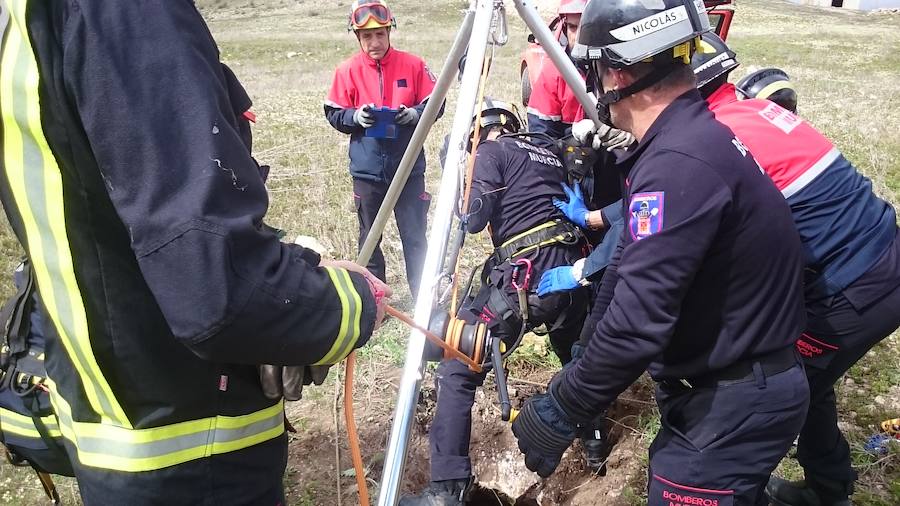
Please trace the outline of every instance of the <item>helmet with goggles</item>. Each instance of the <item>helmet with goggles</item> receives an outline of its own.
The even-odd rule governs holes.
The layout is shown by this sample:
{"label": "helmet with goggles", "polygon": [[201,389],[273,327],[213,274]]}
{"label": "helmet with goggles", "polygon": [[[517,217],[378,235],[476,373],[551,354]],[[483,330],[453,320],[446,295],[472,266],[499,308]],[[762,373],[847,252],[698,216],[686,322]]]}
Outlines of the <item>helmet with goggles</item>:
{"label": "helmet with goggles", "polygon": [[396,21],[390,9],[383,0],[357,0],[352,3],[349,18],[348,30],[356,31],[368,29],[390,27],[396,27]]}

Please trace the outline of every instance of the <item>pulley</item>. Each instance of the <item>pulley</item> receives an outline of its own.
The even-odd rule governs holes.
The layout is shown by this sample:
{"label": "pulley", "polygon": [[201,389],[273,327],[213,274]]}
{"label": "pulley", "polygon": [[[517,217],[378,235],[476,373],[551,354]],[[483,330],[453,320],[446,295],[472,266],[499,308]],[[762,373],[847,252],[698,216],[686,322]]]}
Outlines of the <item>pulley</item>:
{"label": "pulley", "polygon": [[[443,338],[444,343],[450,348],[463,354],[475,364],[480,364],[485,368],[493,368],[501,410],[501,420],[510,422],[513,412],[508,393],[504,360],[508,352],[506,345],[499,336],[492,336],[486,322],[482,321],[471,323],[458,317],[450,318],[448,311],[436,310],[432,316],[428,332]],[[435,362],[455,358],[448,350],[428,340],[423,357],[427,361]],[[478,372],[473,366],[469,364],[471,370]]]}
{"label": "pulley", "polygon": [[[438,336],[451,348],[457,350],[477,364],[485,364],[485,358],[490,356],[490,333],[485,322],[479,321],[473,324],[456,317],[451,318],[448,312],[440,309],[433,313],[429,327],[429,331]],[[454,358],[447,350],[430,341],[426,343],[423,358],[428,361],[437,362],[445,359]],[[475,370],[470,364],[469,369]]]}

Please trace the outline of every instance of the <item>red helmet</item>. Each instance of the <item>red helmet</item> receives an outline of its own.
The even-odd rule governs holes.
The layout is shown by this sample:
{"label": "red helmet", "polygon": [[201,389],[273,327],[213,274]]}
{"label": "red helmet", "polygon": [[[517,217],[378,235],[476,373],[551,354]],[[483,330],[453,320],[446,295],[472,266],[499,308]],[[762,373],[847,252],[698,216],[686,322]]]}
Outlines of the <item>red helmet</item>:
{"label": "red helmet", "polygon": [[588,0],[561,0],[558,9],[558,15],[575,14],[582,14],[584,10]]}

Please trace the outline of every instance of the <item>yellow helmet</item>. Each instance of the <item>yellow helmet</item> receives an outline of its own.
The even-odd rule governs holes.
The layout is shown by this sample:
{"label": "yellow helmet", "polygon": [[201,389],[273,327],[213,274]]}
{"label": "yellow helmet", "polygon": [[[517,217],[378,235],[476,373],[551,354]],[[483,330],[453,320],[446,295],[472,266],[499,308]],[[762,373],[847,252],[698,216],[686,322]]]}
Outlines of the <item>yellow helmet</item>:
{"label": "yellow helmet", "polygon": [[356,0],[352,3],[350,13],[348,30],[358,31],[358,30],[389,27],[396,27],[396,22],[389,7],[383,0]]}

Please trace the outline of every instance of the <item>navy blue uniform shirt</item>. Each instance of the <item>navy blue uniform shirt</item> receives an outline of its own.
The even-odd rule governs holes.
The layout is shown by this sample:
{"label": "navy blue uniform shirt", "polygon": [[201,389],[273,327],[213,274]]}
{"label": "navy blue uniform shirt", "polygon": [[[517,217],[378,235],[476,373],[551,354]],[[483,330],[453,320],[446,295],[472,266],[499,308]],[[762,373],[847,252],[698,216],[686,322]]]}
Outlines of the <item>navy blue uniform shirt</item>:
{"label": "navy blue uniform shirt", "polygon": [[577,421],[587,421],[606,407],[649,366],[650,375],[657,380],[697,377],[739,362],[792,346],[805,324],[802,294],[802,258],[800,241],[785,200],[732,132],[716,120],[695,89],[677,98],[660,114],[636,149],[620,163],[626,181],[624,205],[625,229],[613,260],[605,274],[595,310],[605,311],[590,340],[585,355],[555,383],[557,396],[567,413]]}
{"label": "navy blue uniform shirt", "polygon": [[[566,179],[566,170],[554,152],[537,142],[530,142],[524,137],[501,137],[496,140],[482,142],[477,149],[473,178],[470,211],[467,223],[468,233],[480,233],[490,222],[492,243],[496,248],[513,237],[537,226],[556,219],[566,220],[565,216],[552,203],[553,198],[566,199],[561,185]],[[526,255],[535,263],[532,276],[535,280],[545,268],[570,264],[579,257],[580,246],[557,246],[542,247],[538,253]]]}

